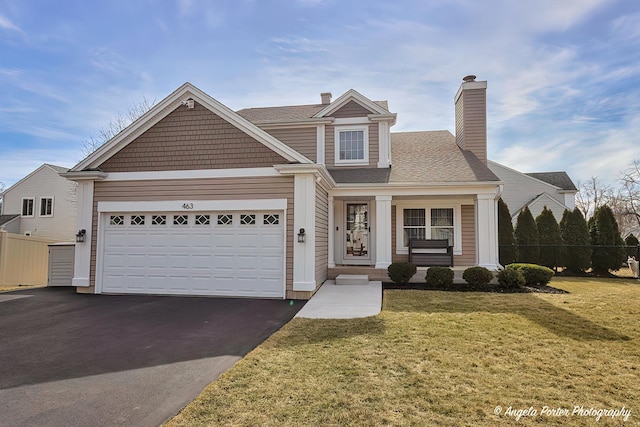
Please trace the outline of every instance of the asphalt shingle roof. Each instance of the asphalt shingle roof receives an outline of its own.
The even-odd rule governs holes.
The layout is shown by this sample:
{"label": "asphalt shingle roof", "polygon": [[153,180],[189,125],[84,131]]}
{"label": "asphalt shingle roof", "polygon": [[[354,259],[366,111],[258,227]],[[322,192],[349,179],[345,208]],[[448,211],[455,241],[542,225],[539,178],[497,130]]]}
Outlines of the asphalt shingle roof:
{"label": "asphalt shingle roof", "polygon": [[564,190],[571,191],[578,191],[575,185],[571,179],[566,172],[563,171],[559,172],[547,172],[525,173],[529,176],[545,182],[560,188]]}
{"label": "asphalt shingle roof", "polygon": [[427,131],[391,133],[392,166],[389,183],[435,183],[493,181],[499,181],[498,177],[470,151],[462,150],[455,142],[454,136],[448,131]]}
{"label": "asphalt shingle roof", "polygon": [[390,168],[345,168],[343,169],[329,169],[328,171],[336,182],[337,184],[344,183],[386,183],[389,181],[389,177],[391,170]]}
{"label": "asphalt shingle roof", "polygon": [[[281,106],[273,107],[268,107],[248,108],[237,111],[239,115],[253,123],[287,122],[307,120],[328,106],[325,104],[312,104],[308,105]],[[373,101],[376,103],[388,111],[388,105],[387,101]]]}
{"label": "asphalt shingle roof", "polygon": [[6,214],[4,215],[0,215],[0,225],[2,225],[6,223],[19,216],[19,214]]}
{"label": "asphalt shingle roof", "polygon": [[59,173],[69,172],[69,168],[65,167],[62,167],[50,164],[45,164],[48,166],[53,169]]}

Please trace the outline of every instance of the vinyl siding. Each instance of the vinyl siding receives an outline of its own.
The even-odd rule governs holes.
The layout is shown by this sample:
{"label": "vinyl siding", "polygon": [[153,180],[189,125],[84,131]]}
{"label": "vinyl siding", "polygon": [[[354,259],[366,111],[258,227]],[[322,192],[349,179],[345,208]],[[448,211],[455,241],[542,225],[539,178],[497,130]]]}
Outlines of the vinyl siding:
{"label": "vinyl siding", "polygon": [[[519,172],[493,162],[488,162],[489,169],[504,182],[503,192],[501,197],[507,205],[514,220],[521,208],[522,208],[542,193],[546,193],[560,204],[564,204],[565,199],[564,194],[560,194],[558,188],[547,183],[543,182]],[[563,212],[554,205],[549,204],[548,208],[552,209],[553,213],[557,220],[562,218]],[[531,213],[536,217],[541,211],[544,206],[540,206],[539,209]]]}
{"label": "vinyl siding", "polygon": [[[369,164],[360,166],[336,166],[337,167],[353,168],[358,167],[369,168],[376,167],[379,159],[379,136],[378,123],[368,125],[369,130],[368,134],[369,140]],[[327,125],[325,128],[325,161],[327,168],[335,167],[335,126],[331,125]]]}
{"label": "vinyl siding", "polygon": [[316,283],[318,287],[327,279],[328,269],[328,194],[320,185],[316,185],[316,203],[315,240],[316,238],[315,247],[315,269]]}
{"label": "vinyl siding", "polygon": [[463,91],[455,107],[456,115],[456,142],[463,148],[472,152],[482,161],[486,164],[487,158],[486,125],[486,89],[468,89]]}
{"label": "vinyl siding", "polygon": [[408,254],[397,254],[397,242],[396,229],[397,225],[396,214],[396,207],[392,206],[391,218],[392,224],[391,223],[392,236],[391,240],[392,242],[392,262],[408,262]]}
{"label": "vinyl siding", "polygon": [[276,129],[269,128],[264,130],[281,141],[311,160],[315,162],[317,161],[317,127],[286,128]]}
{"label": "vinyl siding", "polygon": [[101,169],[106,172],[120,172],[240,168],[265,167],[288,162],[287,160],[204,107],[196,103],[194,109],[188,109],[183,106],[177,108],[101,165]]}
{"label": "vinyl siding", "polygon": [[373,113],[356,102],[352,100],[347,103],[342,107],[333,113],[331,117],[340,118],[361,117],[365,117]]}
{"label": "vinyl siding", "polygon": [[213,179],[134,181],[106,182],[96,181],[94,189],[93,216],[93,238],[91,244],[91,264],[90,277],[91,283],[95,285],[96,259],[97,248],[96,243],[98,220],[97,206],[99,201],[150,201],[173,200],[228,200],[251,199],[288,199],[286,215],[287,220],[285,233],[286,237],[286,298],[294,298],[292,290],[293,276],[293,204],[294,184],[293,177],[257,177],[255,178],[235,178]]}
{"label": "vinyl siding", "polygon": [[471,266],[476,265],[476,255],[475,210],[474,205],[462,205],[461,208],[462,244],[462,255],[458,256],[454,256],[454,266]]}
{"label": "vinyl siding", "polygon": [[[77,208],[76,207],[77,194],[76,192],[77,184],[62,177],[54,170],[46,165],[6,191],[3,202],[3,214],[22,214],[22,197],[29,197],[34,199],[34,217],[22,217],[18,220],[20,224],[19,234],[23,234],[29,230],[33,236],[50,238],[59,241],[75,241]],[[53,197],[53,217],[40,217],[41,198],[48,198]]]}

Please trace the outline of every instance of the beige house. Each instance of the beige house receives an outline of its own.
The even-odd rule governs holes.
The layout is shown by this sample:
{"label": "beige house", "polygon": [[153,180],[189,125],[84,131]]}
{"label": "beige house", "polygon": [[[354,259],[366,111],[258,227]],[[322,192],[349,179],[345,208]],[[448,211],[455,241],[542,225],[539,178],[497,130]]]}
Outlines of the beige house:
{"label": "beige house", "polygon": [[373,101],[352,89],[333,100],[330,93],[321,94],[321,103],[295,106],[256,108],[233,111],[187,82],[143,116],[63,176],[78,183],[78,229],[85,230],[85,242],[76,244],[74,285],[80,292],[228,296],[306,299],[338,272],[356,268],[378,278],[392,262],[407,260],[409,238],[448,239],[453,249],[455,267],[481,265],[494,270],[498,265],[496,206],[502,188],[500,180],[486,165],[486,83],[469,76],[455,95],[456,137],[447,131],[390,132],[397,119],[385,101]]}
{"label": "beige house", "polygon": [[3,201],[0,219],[0,229],[13,233],[48,238],[61,241],[73,241],[76,231],[76,190],[77,184],[62,177],[58,174],[68,171],[68,168],[48,164],[44,164],[4,191],[2,195]]}

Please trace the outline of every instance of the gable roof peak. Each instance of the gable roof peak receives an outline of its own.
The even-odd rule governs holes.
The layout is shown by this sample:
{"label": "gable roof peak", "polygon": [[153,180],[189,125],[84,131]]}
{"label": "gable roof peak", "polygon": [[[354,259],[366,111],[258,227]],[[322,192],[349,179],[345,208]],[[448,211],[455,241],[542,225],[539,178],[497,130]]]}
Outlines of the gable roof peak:
{"label": "gable roof peak", "polygon": [[361,94],[354,89],[350,89],[333,101],[313,116],[316,118],[329,116],[351,101],[354,101],[370,111],[374,114],[388,115],[391,114],[388,110],[383,107],[380,102],[375,102]]}
{"label": "gable roof peak", "polygon": [[71,169],[72,173],[96,167],[103,163],[181,105],[188,105],[186,101],[191,99],[220,117],[289,161],[301,163],[311,163],[311,161],[301,154],[272,136],[189,82],[187,81],[159,102],[128,126]]}

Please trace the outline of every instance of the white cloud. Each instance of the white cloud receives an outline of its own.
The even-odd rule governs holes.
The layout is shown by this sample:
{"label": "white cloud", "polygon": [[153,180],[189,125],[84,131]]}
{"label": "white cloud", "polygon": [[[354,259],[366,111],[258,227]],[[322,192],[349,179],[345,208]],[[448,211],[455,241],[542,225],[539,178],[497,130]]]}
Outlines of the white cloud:
{"label": "white cloud", "polygon": [[49,149],[35,148],[37,149],[29,149],[11,150],[3,154],[0,158],[0,182],[4,182],[6,189],[32,172],[44,163],[70,168],[76,164],[81,156],[81,152],[74,150],[68,150],[55,148]]}
{"label": "white cloud", "polygon": [[19,33],[24,34],[24,31],[19,27],[15,24],[8,18],[6,16],[0,15],[0,28],[5,30],[14,31]]}

